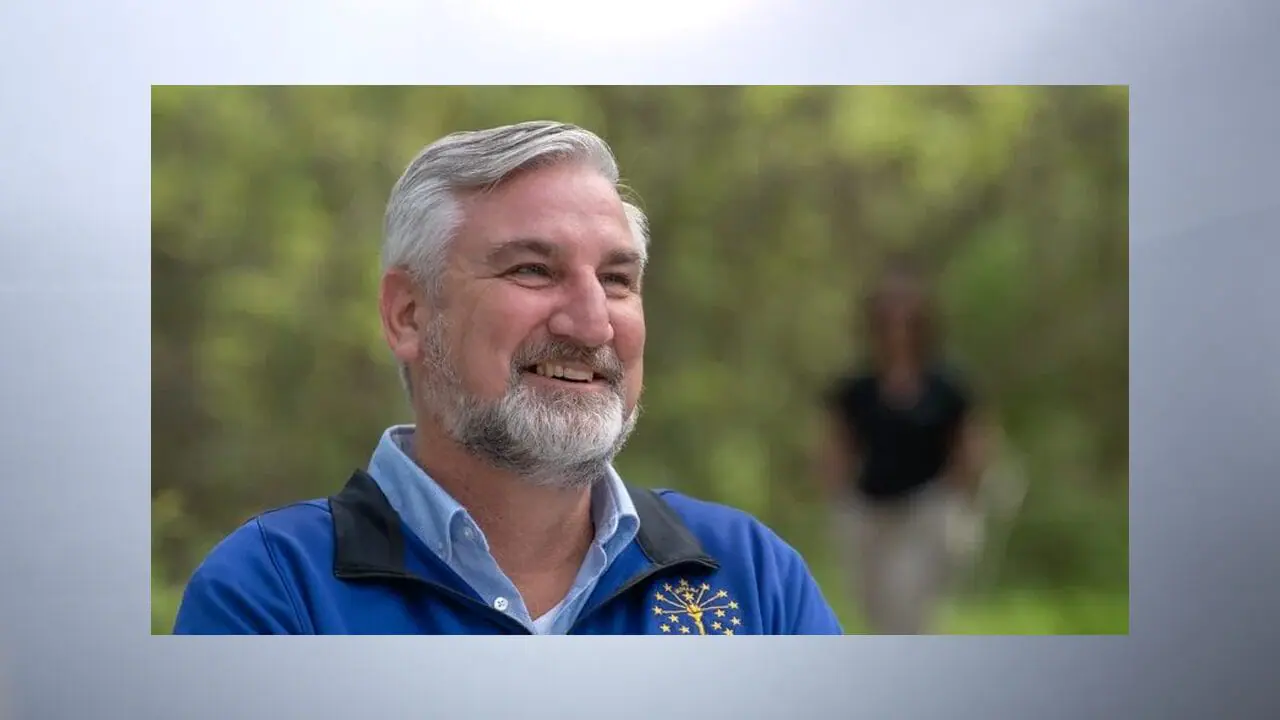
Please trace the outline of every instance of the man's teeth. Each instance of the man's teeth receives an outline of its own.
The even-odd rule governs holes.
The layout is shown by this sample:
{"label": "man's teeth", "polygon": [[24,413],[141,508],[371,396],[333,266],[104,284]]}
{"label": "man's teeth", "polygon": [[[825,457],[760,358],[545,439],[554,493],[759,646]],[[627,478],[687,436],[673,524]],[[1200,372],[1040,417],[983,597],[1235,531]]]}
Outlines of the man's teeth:
{"label": "man's teeth", "polygon": [[536,372],[542,376],[569,380],[573,381],[586,382],[592,380],[593,376],[593,372],[547,363],[541,363],[536,366]]}

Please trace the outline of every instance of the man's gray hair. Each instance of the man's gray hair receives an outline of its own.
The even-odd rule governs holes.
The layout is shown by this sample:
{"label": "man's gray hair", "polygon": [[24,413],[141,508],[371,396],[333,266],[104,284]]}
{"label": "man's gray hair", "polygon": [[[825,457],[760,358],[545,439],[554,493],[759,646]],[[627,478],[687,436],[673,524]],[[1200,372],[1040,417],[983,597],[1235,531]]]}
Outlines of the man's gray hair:
{"label": "man's gray hair", "polygon": [[[496,128],[452,133],[426,147],[413,159],[391,192],[384,220],[383,270],[398,266],[410,272],[429,291],[438,292],[449,244],[462,220],[459,194],[491,188],[517,172],[562,162],[582,162],[596,170],[624,194],[626,189],[620,185],[619,170],[610,147],[596,134],[574,125],[550,121],[532,121]],[[647,251],[647,221],[643,212],[634,204],[624,199],[624,208],[641,254]]]}
{"label": "man's gray hair", "polygon": [[[462,220],[461,194],[489,189],[518,172],[564,162],[581,162],[598,171],[619,190],[634,239],[643,259],[647,255],[648,237],[647,219],[639,206],[626,200],[628,193],[621,184],[619,170],[610,146],[596,134],[575,125],[551,121],[533,121],[494,128],[452,133],[427,146],[414,158],[392,189],[385,215],[382,260],[383,271],[397,266],[407,271],[430,294],[439,298],[448,249]],[[409,388],[408,367],[401,367],[402,382]]]}

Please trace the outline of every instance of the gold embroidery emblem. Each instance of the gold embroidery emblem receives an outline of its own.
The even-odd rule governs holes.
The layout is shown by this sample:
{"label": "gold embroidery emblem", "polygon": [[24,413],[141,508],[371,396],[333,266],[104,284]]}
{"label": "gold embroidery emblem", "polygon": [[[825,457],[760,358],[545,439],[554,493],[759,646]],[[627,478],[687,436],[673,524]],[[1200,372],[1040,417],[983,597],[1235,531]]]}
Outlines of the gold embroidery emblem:
{"label": "gold embroidery emblem", "polygon": [[658,621],[658,628],[663,634],[734,635],[741,629],[740,606],[724,589],[713,589],[710,584],[692,585],[682,578],[676,584],[663,584],[661,591],[653,593],[651,613]]}

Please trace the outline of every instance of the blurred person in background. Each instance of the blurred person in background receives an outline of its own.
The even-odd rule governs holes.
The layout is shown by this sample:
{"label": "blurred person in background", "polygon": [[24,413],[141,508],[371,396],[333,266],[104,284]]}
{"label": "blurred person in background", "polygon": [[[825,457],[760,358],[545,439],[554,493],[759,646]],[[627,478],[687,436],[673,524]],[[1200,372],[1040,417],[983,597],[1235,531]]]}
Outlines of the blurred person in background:
{"label": "blurred person in background", "polygon": [[650,491],[624,483],[611,464],[639,418],[645,333],[641,286],[649,251],[645,215],[620,195],[618,169],[608,144],[583,128],[552,122],[532,122],[447,136],[421,151],[394,186],[386,212],[379,304],[382,328],[409,396],[415,423],[385,429],[366,470],[357,470],[338,494],[270,511],[249,520],[212,550],[187,584],[174,629],[180,634],[840,634],[839,624],[800,555],[770,530],[741,512],[670,491]]}
{"label": "blurred person in background", "polygon": [[954,572],[976,554],[980,527],[977,496],[985,460],[972,395],[956,372],[942,364],[939,331],[925,271],[907,255],[893,256],[862,308],[869,351],[860,368],[835,382],[827,398],[827,428],[821,473],[827,498],[833,510],[837,541],[851,575],[869,632],[878,634],[916,634],[925,633]]}

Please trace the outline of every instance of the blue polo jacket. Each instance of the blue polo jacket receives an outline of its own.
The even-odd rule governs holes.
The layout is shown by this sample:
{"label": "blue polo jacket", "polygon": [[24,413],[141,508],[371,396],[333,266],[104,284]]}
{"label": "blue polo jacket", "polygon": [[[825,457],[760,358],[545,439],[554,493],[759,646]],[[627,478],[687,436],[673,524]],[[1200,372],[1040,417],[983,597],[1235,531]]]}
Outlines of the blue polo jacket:
{"label": "blue polo jacket", "polygon": [[[531,634],[523,624],[489,606],[407,528],[370,475],[358,470],[337,496],[294,504],[254,517],[223,540],[202,562],[187,585],[174,627],[174,634]],[[638,535],[605,572],[569,633],[643,635],[842,634],[841,627],[800,555],[773,532],[746,513],[670,491],[655,491],[627,486],[641,521]]]}

